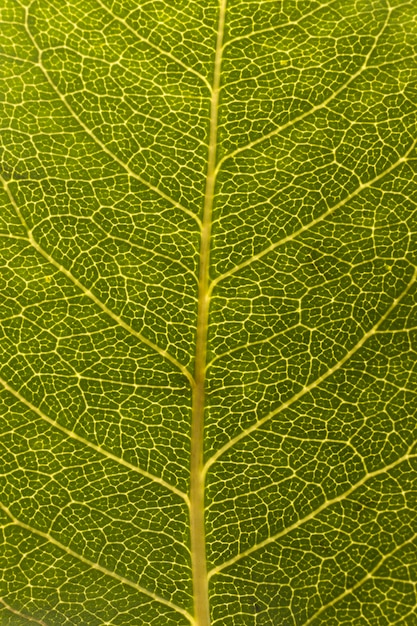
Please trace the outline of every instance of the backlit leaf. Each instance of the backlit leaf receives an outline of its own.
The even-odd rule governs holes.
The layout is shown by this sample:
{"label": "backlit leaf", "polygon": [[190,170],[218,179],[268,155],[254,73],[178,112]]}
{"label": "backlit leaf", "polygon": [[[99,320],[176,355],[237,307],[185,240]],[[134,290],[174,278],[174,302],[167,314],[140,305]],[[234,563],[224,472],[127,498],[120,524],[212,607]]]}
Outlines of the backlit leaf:
{"label": "backlit leaf", "polygon": [[2,0],[0,49],[2,70],[1,196],[0,563],[0,623],[5,626],[339,626],[417,625],[417,393],[417,209],[417,4],[415,0],[75,0]]}

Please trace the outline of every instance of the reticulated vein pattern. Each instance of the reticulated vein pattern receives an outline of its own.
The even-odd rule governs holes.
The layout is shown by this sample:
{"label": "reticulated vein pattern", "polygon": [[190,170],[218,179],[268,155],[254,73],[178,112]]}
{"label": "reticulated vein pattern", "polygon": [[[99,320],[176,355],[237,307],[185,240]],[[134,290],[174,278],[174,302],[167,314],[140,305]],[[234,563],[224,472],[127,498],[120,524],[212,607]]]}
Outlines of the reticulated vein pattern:
{"label": "reticulated vein pattern", "polygon": [[0,624],[11,626],[413,626],[417,625],[417,7],[412,0],[2,0],[0,116]]}

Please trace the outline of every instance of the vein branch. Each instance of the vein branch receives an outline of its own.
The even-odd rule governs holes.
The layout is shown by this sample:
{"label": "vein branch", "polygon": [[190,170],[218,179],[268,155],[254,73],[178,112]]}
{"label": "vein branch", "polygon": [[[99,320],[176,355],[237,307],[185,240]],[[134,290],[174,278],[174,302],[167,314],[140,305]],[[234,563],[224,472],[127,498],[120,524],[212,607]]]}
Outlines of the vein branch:
{"label": "vein branch", "polygon": [[192,386],[194,386],[194,381],[193,377],[186,367],[181,363],[167,351],[148,339],[139,332],[134,329],[102,302],[91,290],[86,287],[67,269],[42,248],[34,238],[12,194],[6,181],[0,175],[0,179],[17,214],[28,235],[28,241],[36,251],[60,272],[64,275],[86,296],[92,301],[107,315],[128,332],[172,364],[186,377]]}
{"label": "vein branch", "polygon": [[118,16],[113,12],[100,0],[96,0],[99,5],[114,19],[120,23],[136,37],[141,41],[145,43],[160,54],[170,59],[188,72],[192,73],[200,79],[211,93],[212,88],[206,77],[196,70],[186,65],[186,64],[173,54],[163,49],[159,46],[153,43],[128,24],[126,20]]}
{"label": "vein branch", "polygon": [[230,45],[237,42],[270,32],[276,34],[280,30],[293,26],[299,25],[301,22],[319,12],[325,7],[328,8],[337,3],[337,0],[331,0],[327,3],[321,3],[310,11],[305,11],[301,10],[299,18],[294,20],[294,19],[276,25],[263,28],[256,30],[244,35],[237,36],[225,42],[224,49]]}
{"label": "vein branch", "polygon": [[341,600],[352,593],[353,593],[365,583],[369,580],[376,577],[375,575],[380,567],[390,558],[393,556],[402,548],[413,543],[417,537],[417,532],[411,538],[399,545],[396,545],[395,548],[383,556],[370,571],[353,585],[324,605],[305,622],[303,626],[308,626],[329,608],[335,605]]}
{"label": "vein branch", "polygon": [[0,377],[0,384],[18,400],[41,418],[41,419],[60,431],[69,438],[78,442],[88,447],[106,458],[119,464],[134,472],[138,473],[151,481],[159,484],[165,488],[183,499],[189,507],[189,501],[188,496],[178,489],[161,478],[121,458],[107,450],[93,443],[69,429],[61,425],[55,420],[47,415],[41,410],[27,399],[18,391],[9,385],[4,379]]}
{"label": "vein branch", "polygon": [[244,558],[285,536],[306,522],[314,518],[323,511],[333,505],[346,499],[369,480],[375,477],[388,472],[403,463],[413,458],[417,458],[417,454],[411,454],[414,442],[405,454],[394,462],[380,469],[367,473],[356,483],[343,493],[331,499],[325,500],[322,505],[283,530],[275,534],[260,542],[218,566],[212,569],[209,573],[209,578],[215,575]]}
{"label": "vein branch", "polygon": [[[129,176],[137,180],[174,206],[187,214],[194,219],[199,227],[201,222],[198,216],[189,209],[169,196],[167,194],[131,169],[128,165],[106,146],[104,142],[99,139],[83,121],[69,103],[67,99],[60,91],[50,77],[42,62],[42,50],[38,47],[34,38],[32,35],[28,26],[28,15],[26,15],[26,31],[39,55],[38,66],[43,75],[57,96],[70,114],[93,141],[109,156],[122,167]],[[25,12],[28,13],[28,8]]]}
{"label": "vein branch", "polygon": [[404,291],[394,300],[376,324],[368,330],[356,344],[336,363],[319,377],[310,384],[304,387],[290,399],[243,431],[230,440],[215,453],[205,464],[204,471],[206,474],[210,467],[214,464],[229,450],[240,441],[247,437],[273,418],[283,411],[288,408],[304,396],[316,388],[328,378],[344,366],[349,360],[378,330],[383,323],[395,309],[400,302],[409,292],[416,282],[417,278],[417,268],[415,268],[412,277]]}
{"label": "vein branch", "polygon": [[259,138],[247,143],[243,146],[237,148],[220,159],[217,165],[217,174],[224,162],[236,156],[242,152],[252,148],[283,132],[285,130],[325,107],[349,86],[355,79],[359,77],[368,66],[369,61],[377,45],[379,40],[386,28],[391,13],[388,9],[386,17],[381,29],[376,36],[373,43],[365,57],[361,67],[352,75],[343,84],[320,103],[312,107],[303,113],[290,120],[286,123]]}
{"label": "vein branch", "polygon": [[11,606],[2,598],[0,598],[0,603],[6,610],[23,619],[41,626],[47,626],[47,625],[43,620],[37,619],[28,615],[25,614],[20,611],[15,609]]}
{"label": "vein branch", "polygon": [[50,534],[37,529],[17,519],[4,504],[0,503],[0,508],[9,518],[13,523],[27,531],[44,539],[58,548],[70,556],[82,562],[91,568],[99,571],[105,575],[117,580],[121,583],[128,586],[175,611],[183,615],[193,626],[195,623],[193,617],[185,610],[168,600],[132,581],[110,570],[99,564],[94,562],[73,550],[69,547],[61,543]]}
{"label": "vein branch", "polygon": [[362,192],[381,180],[400,165],[406,162],[416,145],[417,140],[414,140],[404,155],[399,158],[387,168],[378,175],[364,183],[362,183],[352,192],[342,199],[337,203],[329,208],[316,218],[307,223],[289,235],[271,244],[256,254],[217,277],[211,283],[210,289],[212,290],[223,280],[237,273],[242,269],[250,265],[281,246],[289,242],[294,240],[304,233],[323,221],[328,217],[348,203]]}

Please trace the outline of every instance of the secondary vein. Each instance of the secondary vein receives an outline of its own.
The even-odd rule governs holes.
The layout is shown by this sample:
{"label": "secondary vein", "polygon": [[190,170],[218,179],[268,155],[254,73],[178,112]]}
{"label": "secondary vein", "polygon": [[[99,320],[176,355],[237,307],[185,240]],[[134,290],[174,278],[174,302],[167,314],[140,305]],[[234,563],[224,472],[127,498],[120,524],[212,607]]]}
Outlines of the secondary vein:
{"label": "secondary vein", "polygon": [[198,216],[189,209],[171,197],[160,189],[132,170],[128,165],[106,146],[106,144],[97,137],[83,121],[69,103],[66,97],[62,94],[49,75],[42,63],[41,56],[43,51],[38,46],[28,26],[28,13],[30,6],[26,10],[26,18],[25,29],[34,47],[38,52],[39,56],[37,65],[48,83],[56,95],[58,97],[69,113],[92,140],[109,156],[123,168],[128,175],[137,180],[171,204],[185,213],[194,219],[199,226],[201,221]]}
{"label": "secondary vein", "polygon": [[55,420],[47,415],[36,406],[28,400],[18,391],[12,387],[2,378],[0,378],[0,384],[20,402],[29,408],[33,412],[37,414],[40,418],[59,430],[68,437],[92,449],[104,457],[117,463],[125,467],[130,470],[138,473],[152,481],[159,484],[180,497],[189,505],[189,501],[188,496],[178,489],[161,478],[150,473],[115,455],[109,451],[91,442],[67,428],[61,425]]}
{"label": "secondary vein", "polygon": [[269,253],[291,241],[295,240],[301,235],[323,221],[363,192],[364,190],[368,189],[392,172],[399,166],[407,162],[412,152],[416,146],[417,140],[414,140],[409,147],[403,156],[400,157],[381,172],[374,177],[365,182],[358,185],[356,189],[343,198],[314,219],[308,222],[292,233],[274,242],[256,254],[236,265],[229,270],[215,278],[211,283],[211,290],[213,290],[220,282],[237,273],[244,268],[259,260]]}
{"label": "secondary vein", "polygon": [[292,405],[308,393],[312,391],[333,374],[343,367],[349,360],[378,330],[383,323],[395,309],[402,300],[409,292],[415,284],[417,280],[417,268],[415,268],[412,276],[407,286],[401,294],[393,300],[391,304],[375,325],[371,327],[353,347],[338,361],[310,384],[300,389],[295,395],[275,409],[227,442],[207,461],[204,467],[205,474],[212,465],[216,463],[220,457],[240,441],[248,436],[274,417]]}
{"label": "secondary vein", "polygon": [[339,95],[357,78],[368,68],[369,61],[379,41],[387,26],[391,13],[388,9],[386,18],[380,30],[377,34],[372,45],[365,57],[361,67],[345,82],[325,99],[320,103],[312,107],[308,110],[297,116],[281,126],[258,138],[242,146],[237,148],[224,156],[217,164],[217,170],[220,170],[224,162],[245,151],[250,149],[263,142],[279,134],[293,125],[320,110],[324,108]]}
{"label": "secondary vein", "polygon": [[365,484],[369,480],[375,477],[388,472],[402,463],[416,457],[417,455],[411,453],[412,449],[416,445],[413,443],[405,454],[395,461],[383,468],[367,473],[356,483],[343,493],[331,499],[326,500],[316,509],[311,512],[288,527],[251,547],[211,570],[209,574],[209,578],[215,575],[249,555],[256,551],[261,549],[283,537],[306,522],[314,518],[320,513],[332,505],[344,500],[354,493],[357,489]]}
{"label": "secondary vein", "polygon": [[185,63],[171,52],[164,50],[159,46],[155,44],[142,35],[131,26],[130,26],[126,20],[118,16],[105,5],[105,3],[100,0],[96,0],[103,10],[107,12],[107,14],[120,23],[135,36],[141,41],[147,44],[151,48],[155,50],[160,54],[167,57],[187,71],[196,75],[211,93],[211,86],[204,75],[199,72]]}
{"label": "secondary vein", "polygon": [[0,508],[9,518],[14,524],[24,529],[33,534],[36,534],[57,547],[72,557],[82,562],[91,568],[100,571],[100,572],[117,580],[123,584],[129,586],[137,591],[183,615],[194,626],[195,623],[191,615],[185,610],[168,600],[132,581],[123,576],[116,573],[99,564],[94,562],[73,550],[56,539],[50,534],[37,529],[21,521],[12,514],[6,506],[0,503]]}
{"label": "secondary vein", "polygon": [[11,203],[27,233],[29,242],[36,251],[52,265],[68,278],[81,292],[91,300],[107,315],[113,319],[116,323],[164,358],[172,363],[188,380],[193,387],[194,380],[188,369],[167,351],[148,339],[139,332],[134,329],[119,316],[110,309],[89,289],[82,283],[66,268],[45,251],[34,238],[32,233],[17,204],[5,180],[0,176],[2,183]]}
{"label": "secondary vein", "polygon": [[15,609],[11,606],[2,598],[0,598],[0,604],[3,605],[6,610],[10,612],[24,620],[31,623],[35,623],[40,625],[41,626],[47,626],[47,624],[42,620],[31,617]]}

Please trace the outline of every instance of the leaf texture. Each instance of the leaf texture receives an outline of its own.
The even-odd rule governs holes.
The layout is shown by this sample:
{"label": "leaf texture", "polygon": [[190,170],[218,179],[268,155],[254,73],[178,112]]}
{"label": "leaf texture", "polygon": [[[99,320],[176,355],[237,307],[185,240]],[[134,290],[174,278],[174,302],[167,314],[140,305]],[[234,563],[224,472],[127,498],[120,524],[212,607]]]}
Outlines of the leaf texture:
{"label": "leaf texture", "polygon": [[415,0],[178,0],[1,0],[2,99],[0,244],[1,248],[0,510],[1,528],[0,623],[5,626],[339,626],[417,625],[417,359],[416,252],[417,212],[417,5]]}

